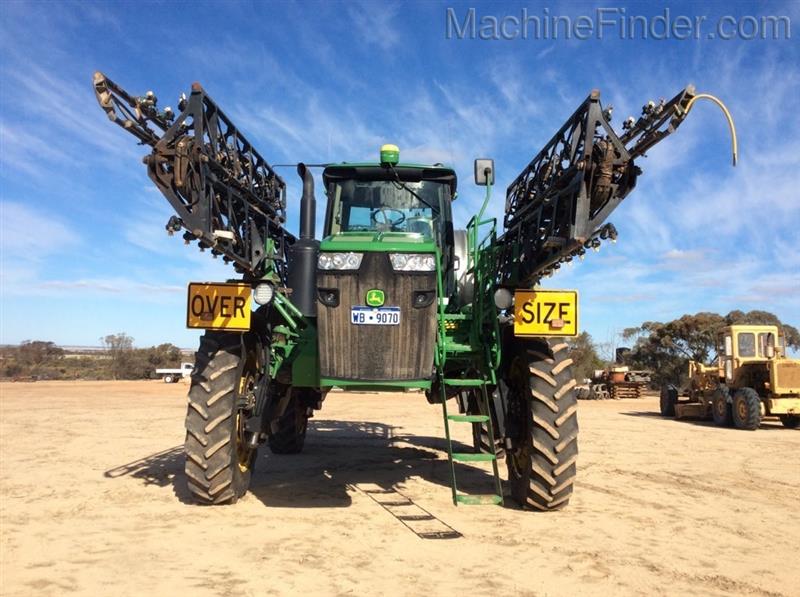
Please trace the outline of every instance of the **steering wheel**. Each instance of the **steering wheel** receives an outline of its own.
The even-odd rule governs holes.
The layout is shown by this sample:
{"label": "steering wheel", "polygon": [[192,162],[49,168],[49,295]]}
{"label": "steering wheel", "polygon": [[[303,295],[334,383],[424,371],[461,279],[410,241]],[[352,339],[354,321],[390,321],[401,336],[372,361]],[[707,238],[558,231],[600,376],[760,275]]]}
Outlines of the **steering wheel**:
{"label": "steering wheel", "polygon": [[[387,226],[394,227],[404,222],[406,218],[405,213],[398,209],[386,207],[380,207],[370,214],[372,222],[379,226]],[[377,217],[382,214],[382,218]]]}

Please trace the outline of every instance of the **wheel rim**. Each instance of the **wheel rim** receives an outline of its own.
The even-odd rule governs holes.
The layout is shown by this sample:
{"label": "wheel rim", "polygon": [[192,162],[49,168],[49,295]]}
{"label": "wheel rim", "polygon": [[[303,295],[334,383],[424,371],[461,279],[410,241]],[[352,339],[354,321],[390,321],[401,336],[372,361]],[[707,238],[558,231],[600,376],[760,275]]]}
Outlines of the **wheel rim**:
{"label": "wheel rim", "polygon": [[528,381],[520,371],[518,363],[514,363],[511,368],[511,372],[508,397],[510,410],[519,410],[516,414],[519,421],[523,421],[523,427],[513,443],[513,448],[509,454],[509,464],[511,470],[518,480],[524,478],[531,465],[531,459],[529,446],[530,442],[530,433],[529,414],[522,389],[523,385],[527,385]]}
{"label": "wheel rim", "polygon": [[738,398],[736,408],[737,406],[737,413],[740,420],[744,420],[747,415],[747,407],[744,400]]}
{"label": "wheel rim", "polygon": [[[243,414],[242,410],[237,406],[236,419],[236,439],[235,437],[237,462],[239,469],[242,473],[246,472],[250,469],[252,458],[252,448],[249,447],[246,441],[246,418]],[[254,392],[255,383],[252,374],[248,374],[241,378],[239,392],[241,398],[246,396],[250,397]]]}
{"label": "wheel rim", "polygon": [[724,418],[726,413],[727,405],[725,401],[720,397],[715,401],[716,409],[719,418]]}
{"label": "wheel rim", "polygon": [[519,447],[511,453],[509,461],[513,470],[513,474],[518,478],[522,478],[530,466],[530,455],[528,451],[525,447]]}

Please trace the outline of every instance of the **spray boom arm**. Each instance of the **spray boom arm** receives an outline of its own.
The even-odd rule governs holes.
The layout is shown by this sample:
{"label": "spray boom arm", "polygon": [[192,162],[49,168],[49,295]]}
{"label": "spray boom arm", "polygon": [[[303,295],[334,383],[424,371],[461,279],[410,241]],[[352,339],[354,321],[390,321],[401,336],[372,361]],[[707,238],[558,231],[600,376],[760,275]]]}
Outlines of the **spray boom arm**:
{"label": "spray boom arm", "polygon": [[169,106],[159,112],[156,97],[151,91],[142,97],[132,96],[98,71],[93,80],[97,100],[110,119],[136,137],[142,144],[152,146],[152,152],[144,158],[149,176],[171,204],[177,215],[170,218],[166,226],[170,234],[184,230],[185,242],[197,241],[201,250],[210,249],[215,257],[221,255],[226,262],[232,262],[237,271],[251,278],[261,277],[268,268],[286,282],[285,249],[296,239],[284,229],[286,203],[284,182],[198,84],[194,82],[189,99],[182,95],[178,104],[180,112],[177,117]]}
{"label": "spray boom arm", "polygon": [[697,99],[711,99],[723,110],[730,126],[733,148],[733,164],[737,161],[736,133],[731,115],[719,99],[706,94],[695,94],[693,86],[688,86],[668,102],[647,102],[638,120],[630,117],[623,124],[623,133],[619,136],[610,125],[612,107],[602,109],[600,95],[595,89],[507,189],[504,234],[496,240],[498,283],[503,287],[531,287],[543,277],[550,275],[564,263],[584,254],[588,248],[598,248],[603,239],[616,240],[617,232],[613,225],[604,221],[633,189],[641,171],[633,161],[675,131],[684,120]]}

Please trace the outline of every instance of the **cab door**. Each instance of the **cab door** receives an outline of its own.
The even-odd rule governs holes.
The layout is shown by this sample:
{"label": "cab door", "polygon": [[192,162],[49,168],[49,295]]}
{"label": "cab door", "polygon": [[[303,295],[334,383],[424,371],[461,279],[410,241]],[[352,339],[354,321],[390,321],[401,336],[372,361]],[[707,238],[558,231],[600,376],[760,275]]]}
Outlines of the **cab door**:
{"label": "cab door", "polygon": [[721,347],[722,351],[720,355],[721,376],[725,378],[725,383],[729,385],[733,383],[734,362],[733,337],[731,331],[725,331],[721,338],[722,343]]}

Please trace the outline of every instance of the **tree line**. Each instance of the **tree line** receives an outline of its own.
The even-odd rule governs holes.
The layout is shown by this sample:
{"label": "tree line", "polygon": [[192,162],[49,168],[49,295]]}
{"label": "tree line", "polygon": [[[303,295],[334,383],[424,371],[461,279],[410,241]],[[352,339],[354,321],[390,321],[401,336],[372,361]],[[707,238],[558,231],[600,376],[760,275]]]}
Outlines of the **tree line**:
{"label": "tree line", "polygon": [[[800,350],[800,333],[796,327],[783,323],[774,313],[758,310],[746,312],[736,310],[724,315],[707,312],[686,315],[668,322],[649,321],[623,331],[623,339],[631,343],[630,350],[624,353],[623,364],[651,372],[654,385],[659,386],[666,383],[680,384],[685,381],[689,359],[709,364],[716,358],[716,338],[724,326],[736,324],[762,324],[782,326],[787,347]],[[67,357],[63,349],[48,341],[25,341],[20,346],[0,348],[1,366],[0,373],[6,378],[73,379],[147,379],[155,377],[155,368],[180,366],[181,349],[168,343],[146,348],[133,348],[133,338],[124,333],[106,335],[100,340],[105,350],[96,354]],[[580,381],[592,377],[592,371],[614,364],[600,357],[600,348],[587,331],[568,339],[575,377]]]}
{"label": "tree line", "polygon": [[625,362],[634,368],[651,370],[654,384],[661,385],[668,383],[682,385],[688,374],[688,360],[709,364],[717,358],[717,337],[724,327],[737,324],[772,325],[782,327],[786,346],[796,350],[800,348],[800,333],[794,326],[783,323],[774,313],[758,310],[746,312],[735,310],[723,316],[715,313],[705,312],[684,316],[668,322],[645,322],[637,327],[629,328],[623,331],[623,338],[632,342],[631,351],[625,354]]}
{"label": "tree line", "polygon": [[155,368],[179,367],[181,360],[181,350],[170,343],[166,343],[146,348],[137,348],[133,346],[134,339],[125,333],[106,335],[100,341],[104,350],[87,354],[69,354],[53,342],[37,340],[26,340],[18,346],[8,346],[0,349],[0,375],[8,379],[38,379],[65,380],[76,379],[99,380],[130,380],[155,378]]}

